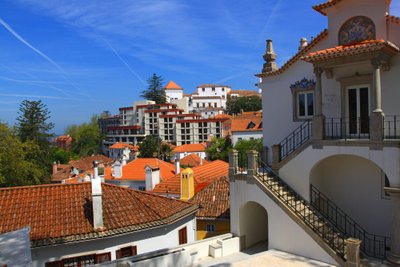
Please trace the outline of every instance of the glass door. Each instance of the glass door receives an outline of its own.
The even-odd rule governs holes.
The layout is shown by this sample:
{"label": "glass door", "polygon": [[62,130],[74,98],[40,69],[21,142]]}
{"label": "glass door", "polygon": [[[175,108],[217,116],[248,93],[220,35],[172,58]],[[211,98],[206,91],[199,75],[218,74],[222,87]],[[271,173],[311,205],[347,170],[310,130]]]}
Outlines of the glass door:
{"label": "glass door", "polygon": [[348,112],[348,133],[351,137],[360,136],[364,136],[369,134],[369,89],[366,85],[365,87],[356,87],[348,88],[348,92],[347,96],[348,102],[347,108]]}

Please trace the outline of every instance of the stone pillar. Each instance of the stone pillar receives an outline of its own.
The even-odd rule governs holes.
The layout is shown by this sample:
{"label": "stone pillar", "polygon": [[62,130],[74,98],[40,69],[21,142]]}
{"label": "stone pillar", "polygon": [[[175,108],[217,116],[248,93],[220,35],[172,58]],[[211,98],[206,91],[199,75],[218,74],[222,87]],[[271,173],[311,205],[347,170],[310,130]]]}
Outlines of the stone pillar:
{"label": "stone pillar", "polygon": [[390,194],[392,207],[391,233],[390,238],[391,238],[390,247],[390,251],[388,254],[387,259],[388,261],[397,265],[400,265],[400,188],[384,187],[385,191]]}
{"label": "stone pillar", "polygon": [[316,77],[315,98],[315,116],[313,117],[312,124],[313,122],[312,129],[312,139],[315,140],[323,140],[324,138],[325,121],[325,117],[323,116],[322,107],[322,77],[323,69],[321,68],[314,68],[314,72]]}
{"label": "stone pillar", "polygon": [[258,167],[257,166],[257,160],[258,152],[254,150],[251,150],[247,152],[248,163],[247,174],[248,177],[253,177],[257,172]]}
{"label": "stone pillar", "polygon": [[382,141],[384,138],[383,128],[384,120],[384,114],[382,110],[381,97],[381,75],[382,61],[379,59],[373,59],[371,62],[374,70],[373,73],[373,88],[372,92],[373,108],[370,119],[370,139],[374,141]]}
{"label": "stone pillar", "polygon": [[230,181],[234,181],[234,176],[237,172],[237,168],[238,164],[237,160],[238,156],[238,152],[236,150],[232,149],[229,153],[228,155],[229,159],[229,175]]}
{"label": "stone pillar", "polygon": [[359,240],[354,238],[350,238],[345,240],[346,250],[347,248],[347,254],[346,267],[359,267],[360,265],[360,248],[361,240]]}
{"label": "stone pillar", "polygon": [[281,148],[279,144],[276,144],[272,146],[272,167],[273,171],[277,171],[279,170],[279,166],[280,158]]}

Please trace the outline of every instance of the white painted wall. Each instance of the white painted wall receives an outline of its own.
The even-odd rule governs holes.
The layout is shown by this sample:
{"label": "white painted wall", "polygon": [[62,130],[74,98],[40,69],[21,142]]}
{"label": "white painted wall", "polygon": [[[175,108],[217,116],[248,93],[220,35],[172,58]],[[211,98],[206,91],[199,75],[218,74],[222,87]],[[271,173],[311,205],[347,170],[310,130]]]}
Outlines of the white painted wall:
{"label": "white painted wall", "polygon": [[116,260],[116,250],[127,246],[136,245],[138,254],[144,253],[166,248],[174,247],[179,245],[179,237],[178,232],[182,227],[187,227],[187,237],[188,243],[194,242],[196,239],[196,220],[194,214],[182,219],[171,225],[163,227],[159,227],[154,229],[141,231],[134,233],[88,241],[64,245],[53,246],[49,246],[38,248],[32,248],[32,254],[33,266],[44,266],[46,262],[58,260],[75,256],[97,253],[111,252],[111,259]]}
{"label": "white painted wall", "polygon": [[[269,249],[276,249],[311,258],[337,265],[337,262],[331,257],[298,225],[272,200],[256,185],[248,183],[245,181],[237,180],[230,183],[231,201],[231,232],[237,236],[241,236],[240,229],[239,209],[249,201],[252,201],[257,203],[264,207],[268,214],[268,239]],[[261,224],[259,227],[263,227]]]}
{"label": "white painted wall", "polygon": [[391,216],[391,202],[388,197],[384,197],[382,179],[384,179],[384,174],[378,166],[368,160],[358,157],[350,155],[339,155],[327,158],[318,163],[313,169],[311,174],[310,181],[314,186],[331,200],[361,226],[371,234],[390,236]]}
{"label": "white painted wall", "polygon": [[262,131],[244,131],[242,132],[238,131],[234,131],[236,132],[232,132],[232,137],[233,147],[239,140],[240,137],[242,141],[243,140],[250,140],[251,138],[256,139],[258,139],[263,138],[263,134]]}
{"label": "white painted wall", "polygon": [[167,89],[169,90],[165,90],[166,95],[169,100],[177,100],[182,99],[183,95],[183,90],[181,90],[175,89],[177,90],[171,89]]}

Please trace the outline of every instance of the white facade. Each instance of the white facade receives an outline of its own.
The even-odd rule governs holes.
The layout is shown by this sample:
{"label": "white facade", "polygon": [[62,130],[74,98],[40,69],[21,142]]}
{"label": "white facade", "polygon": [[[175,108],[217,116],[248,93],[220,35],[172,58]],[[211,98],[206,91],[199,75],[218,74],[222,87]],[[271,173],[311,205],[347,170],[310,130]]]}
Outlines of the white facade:
{"label": "white facade", "polygon": [[218,108],[225,109],[226,107],[227,96],[231,90],[229,86],[209,84],[198,85],[196,93],[192,94],[191,101],[189,108],[191,111],[200,112],[205,109],[210,108]]}
{"label": "white facade", "polygon": [[232,142],[233,146],[236,145],[237,142],[241,140],[248,140],[259,139],[263,138],[263,134],[261,129],[260,131],[232,131]]}
{"label": "white facade", "polygon": [[73,257],[96,254],[111,252],[111,260],[116,260],[116,250],[129,246],[137,246],[137,255],[161,249],[173,247],[179,245],[179,236],[178,231],[186,227],[187,231],[187,239],[188,243],[194,242],[196,239],[196,220],[194,214],[193,214],[170,225],[131,233],[114,236],[115,237],[102,238],[75,243],[53,246],[40,247],[32,249],[32,256],[33,266],[45,266],[45,263]]}
{"label": "white facade", "polygon": [[191,151],[189,152],[175,152],[175,159],[177,159],[181,160],[183,158],[192,154],[196,154],[198,156],[202,159],[206,159],[207,155],[205,151]]}

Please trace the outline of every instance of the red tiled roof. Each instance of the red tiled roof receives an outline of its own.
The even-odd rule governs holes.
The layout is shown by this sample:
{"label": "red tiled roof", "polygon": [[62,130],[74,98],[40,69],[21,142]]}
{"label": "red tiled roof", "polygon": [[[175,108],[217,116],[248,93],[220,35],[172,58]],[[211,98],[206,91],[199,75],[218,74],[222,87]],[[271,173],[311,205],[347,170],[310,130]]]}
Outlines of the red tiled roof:
{"label": "red tiled roof", "polygon": [[118,142],[116,143],[109,147],[109,148],[114,149],[123,149],[127,147],[128,148],[135,151],[138,151],[138,146],[134,146],[130,144],[121,142]]}
{"label": "red tiled roof", "polygon": [[230,189],[230,185],[229,181],[227,177],[221,177],[210,184],[195,195],[189,202],[199,205],[199,209],[196,214],[196,219],[230,219],[230,195],[229,193]]}
{"label": "red tiled roof", "polygon": [[203,165],[204,164],[208,163],[208,161],[204,159],[201,160],[199,156],[197,154],[193,153],[185,157],[180,160],[180,165],[182,166],[195,167],[200,165],[200,163],[201,161]]}
{"label": "red tiled roof", "polygon": [[[240,115],[242,116],[238,116],[231,119],[231,130],[232,132],[241,131],[239,132],[246,131],[262,131],[262,117],[255,115],[250,116],[246,115]],[[249,127],[253,124],[254,124],[253,127]]]}
{"label": "red tiled roof", "polygon": [[109,180],[111,179],[126,180],[141,181],[145,181],[145,168],[147,165],[153,167],[158,166],[160,169],[160,178],[163,180],[173,177],[175,174],[175,167],[173,164],[160,160],[156,158],[138,158],[128,163],[122,167],[122,178],[116,178],[112,177],[112,172],[110,167],[105,168],[105,179]]}
{"label": "red tiled roof", "polygon": [[361,42],[353,44],[336,46],[336,47],[326,49],[309,53],[308,55],[303,57],[302,59],[308,62],[312,62],[331,59],[335,58],[361,54],[384,50],[390,51],[392,53],[396,53],[400,49],[393,44],[387,41],[383,40],[366,40]]}
{"label": "red tiled roof", "polygon": [[331,7],[335,5],[341,1],[342,0],[328,0],[327,2],[317,5],[313,6],[313,9],[324,15],[327,15],[323,10],[329,7]]}
{"label": "red tiled roof", "polygon": [[164,88],[165,89],[170,89],[179,90],[183,90],[183,88],[181,87],[173,81],[171,79]]}
{"label": "red tiled roof", "polygon": [[261,78],[271,76],[275,76],[281,74],[303,56],[305,55],[314,47],[328,35],[328,30],[325,29],[316,37],[305,47],[301,50],[297,52],[294,56],[285,63],[282,67],[275,71],[272,71],[259,74],[256,74],[256,76]]}
{"label": "red tiled roof", "polygon": [[[192,168],[194,178],[195,192],[199,191],[203,188],[217,179],[224,176],[228,177],[228,172],[229,164],[220,160],[216,160],[203,165]],[[180,173],[156,185],[153,192],[161,194],[169,194],[180,195],[181,181]]]}
{"label": "red tiled roof", "polygon": [[400,24],[400,17],[395,16],[391,15],[386,15],[386,17],[387,21]]}
{"label": "red tiled roof", "polygon": [[75,184],[30,186],[6,188],[0,190],[0,233],[13,231],[29,225],[31,229],[30,236],[32,247],[65,243],[105,237],[166,225],[171,223],[194,212],[197,208],[189,203],[108,184],[102,184],[103,211],[104,231],[95,231],[93,227],[91,182]]}
{"label": "red tiled roof", "polygon": [[212,117],[210,118],[217,119],[230,119],[232,116],[228,114],[216,114],[218,115]]}
{"label": "red tiled roof", "polygon": [[112,164],[114,160],[103,155],[94,155],[96,156],[91,156],[82,158],[77,160],[71,160],[68,164],[62,165],[58,165],[58,169],[57,173],[52,176],[52,181],[55,182],[60,182],[71,177],[70,171],[72,166],[73,167],[84,173],[92,173],[93,171],[93,161],[97,161],[100,165],[108,166]]}
{"label": "red tiled roof", "polygon": [[123,110],[131,110],[135,109],[131,106],[129,107],[121,107],[118,109],[122,111]]}
{"label": "red tiled roof", "polygon": [[205,151],[206,147],[207,146],[203,143],[197,143],[195,144],[186,144],[179,146],[175,147],[173,151],[173,152],[177,153],[178,152],[182,153],[185,152],[200,152]]}

